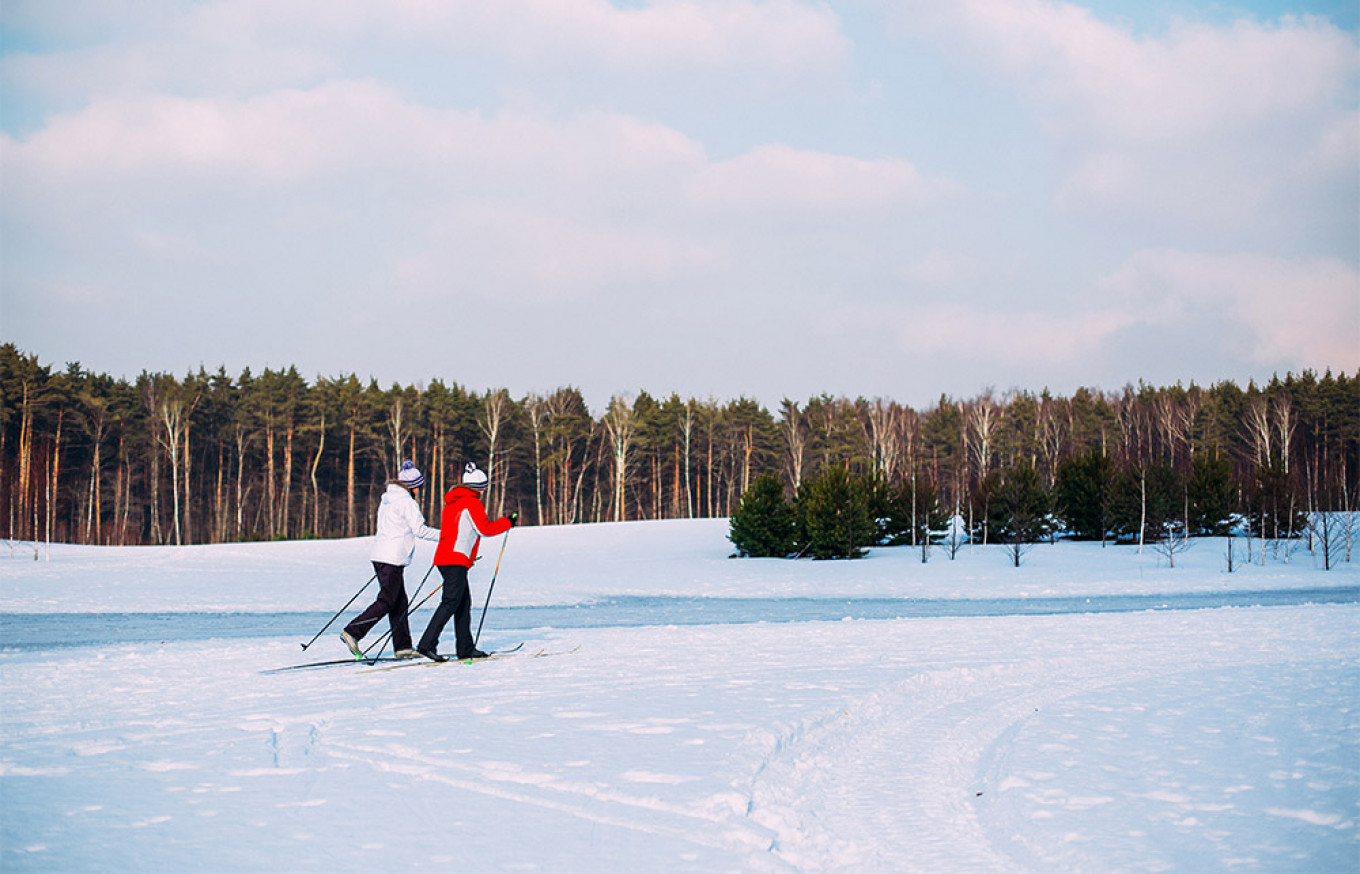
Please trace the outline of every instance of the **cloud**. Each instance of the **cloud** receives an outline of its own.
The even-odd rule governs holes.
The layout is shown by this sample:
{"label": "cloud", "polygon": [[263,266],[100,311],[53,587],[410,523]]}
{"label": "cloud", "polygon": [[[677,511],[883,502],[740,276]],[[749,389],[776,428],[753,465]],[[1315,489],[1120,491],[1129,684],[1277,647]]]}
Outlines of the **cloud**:
{"label": "cloud", "polygon": [[1124,142],[1184,141],[1230,129],[1268,124],[1285,114],[1312,111],[1345,96],[1346,80],[1357,72],[1357,48],[1354,38],[1320,18],[1286,19],[1271,25],[1240,18],[1228,27],[1173,19],[1164,35],[1139,38],[1123,27],[1103,22],[1087,9],[1064,3],[1005,0],[968,0],[955,4],[956,26],[1001,69],[1021,76],[1039,93],[1076,111],[1063,121]]}
{"label": "cloud", "polygon": [[[355,3],[322,0],[123,4],[74,1],[5,7],[32,49],[0,56],[0,85],[32,104],[0,140],[7,330],[47,355],[139,329],[150,314],[203,324],[192,353],[277,356],[304,346],[345,368],[399,306],[430,320],[468,313],[514,325],[525,349],[547,349],[567,331],[582,349],[612,349],[596,370],[616,380],[619,336],[629,336],[637,366],[688,374],[698,334],[730,353],[721,379],[859,388],[854,380],[969,378],[969,384],[1050,381],[1065,373],[1194,379],[1205,360],[1232,378],[1303,366],[1355,366],[1357,193],[1360,144],[1355,37],[1313,18],[1216,26],[1178,21],[1148,36],[1053,0],[959,0],[882,6],[928,45],[912,57],[910,86],[861,8],[843,24],[830,4],[789,0],[533,0]],[[495,345],[467,341],[406,355],[496,376]],[[535,384],[564,367],[560,354],[536,352],[519,363]],[[965,65],[1003,85],[978,102],[976,75],[954,76]],[[56,312],[53,294],[90,300],[79,316]],[[759,348],[750,326],[775,322],[778,340]],[[256,329],[260,308],[273,312],[274,334]],[[882,82],[869,100],[847,82]]]}
{"label": "cloud", "polygon": [[1353,265],[1331,258],[1292,259],[1253,254],[1219,256],[1170,250],[1153,250],[1137,253],[1098,283],[1098,290],[1110,308],[1122,312],[1129,325],[1141,324],[1153,337],[1159,328],[1176,325],[1194,327],[1204,344],[1243,345],[1250,363],[1285,368],[1339,369],[1352,370],[1360,366],[1360,274]]}
{"label": "cloud", "polygon": [[1206,360],[1218,363],[1218,378],[1248,369],[1257,372],[1328,368],[1350,371],[1360,368],[1360,271],[1336,258],[1293,259],[1251,254],[1222,256],[1173,250],[1146,250],[1137,253],[1096,281],[1076,303],[1060,306],[1017,299],[994,301],[968,295],[950,299],[851,303],[837,309],[827,323],[828,336],[869,331],[904,354],[945,369],[963,366],[980,373],[1009,374],[1019,383],[1048,381],[1065,374],[1142,376],[1172,379],[1195,378]]}
{"label": "cloud", "polygon": [[939,287],[952,285],[974,277],[974,267],[964,259],[949,255],[939,250],[933,250],[916,259],[900,270],[899,277],[910,286]]}
{"label": "cloud", "polygon": [[[620,113],[586,109],[561,119],[519,108],[492,113],[420,105],[389,86],[370,81],[329,81],[311,89],[282,89],[251,97],[98,97],[80,110],[61,114],[27,138],[4,138],[6,196],[14,215],[60,239],[73,222],[93,233],[160,261],[242,263],[263,257],[301,259],[303,249],[288,253],[286,241],[312,239],[310,257],[326,257],[327,246],[353,258],[356,242],[370,255],[371,280],[429,297],[454,288],[485,293],[508,289],[532,299],[600,294],[622,283],[690,282],[732,266],[735,254],[783,221],[821,229],[869,230],[887,217],[918,212],[951,188],[900,159],[870,160],[778,144],[760,145],[727,160],[713,161],[702,144],[668,125]],[[74,251],[90,244],[68,240]]]}
{"label": "cloud", "polygon": [[844,61],[849,43],[841,33],[838,18],[824,5],[781,0],[663,0],[636,7],[619,7],[603,0],[510,0],[494,3],[472,1],[451,4],[405,3],[391,26],[404,29],[415,27],[444,39],[470,42],[512,58],[517,64],[532,66],[578,64],[636,71],[663,69],[697,70],[758,68],[778,74],[835,68]]}
{"label": "cloud", "polygon": [[561,123],[509,110],[488,118],[479,112],[438,109],[413,103],[393,89],[368,81],[333,81],[313,89],[286,89],[251,98],[184,98],[168,96],[98,99],[79,111],[59,116],[28,138],[5,140],[6,163],[16,184],[117,184],[151,175],[163,180],[193,177],[202,184],[221,177],[255,186],[298,184],[374,169],[436,183],[475,184],[487,174],[512,188],[518,173],[529,172],[535,185],[555,177],[560,187],[593,176],[645,174],[678,164],[693,166],[704,160],[701,145],[660,124],[609,113],[587,111]]}
{"label": "cloud", "polygon": [[971,358],[996,372],[1066,369],[1097,356],[1104,340],[1128,321],[1119,313],[1101,309],[1058,311],[958,301],[930,301],[917,304],[892,306],[890,316],[874,307],[854,314],[854,323],[889,326],[899,350],[921,359],[949,361],[961,357]]}
{"label": "cloud", "polygon": [[709,74],[723,75],[727,89],[744,82],[763,90],[797,88],[844,66],[851,48],[836,16],[823,4],[781,0],[661,0],[642,6],[616,6],[606,0],[453,0],[437,3],[414,0],[378,4],[307,0],[212,0],[200,3],[116,4],[76,1],[58,4],[22,3],[5,13],[6,23],[26,36],[23,44],[47,44],[43,50],[9,51],[0,61],[0,74],[10,94],[36,95],[61,103],[79,102],[89,95],[113,96],[157,92],[189,97],[231,95],[242,97],[286,87],[309,88],[328,78],[352,78],[369,72],[359,59],[388,54],[383,70],[393,75],[415,55],[427,58],[417,77],[454,77],[466,57],[497,60],[510,73],[577,77],[594,71],[608,76],[663,77]]}
{"label": "cloud", "polygon": [[608,296],[618,289],[670,288],[715,270],[727,257],[721,247],[667,231],[600,221],[593,223],[536,209],[490,202],[477,202],[452,208],[424,229],[416,252],[400,261],[393,272],[392,285],[414,299],[433,300],[453,298],[490,300],[509,296],[524,302],[571,301]]}
{"label": "cloud", "polygon": [[797,149],[781,144],[757,146],[738,157],[708,166],[695,177],[689,191],[695,202],[714,209],[765,213],[773,218],[793,211],[823,215],[881,209],[911,203],[923,204],[949,191],[945,182],[926,179],[910,162],[900,159],[869,160]]}
{"label": "cloud", "polygon": [[[1086,8],[1051,0],[944,0],[887,10],[902,33],[942,40],[1022,93],[1037,111],[1067,170],[1055,199],[1068,210],[1140,217],[1160,223],[1208,229],[1258,228],[1282,210],[1293,220],[1327,203],[1339,219],[1353,219],[1354,202],[1338,203],[1332,194],[1340,186],[1354,187],[1358,173],[1353,100],[1360,69],[1360,46],[1354,36],[1317,17],[1285,18],[1269,24],[1242,18],[1226,26],[1173,19],[1162,34],[1138,37],[1126,26],[1103,21]],[[1305,163],[1311,174],[1300,178]]]}

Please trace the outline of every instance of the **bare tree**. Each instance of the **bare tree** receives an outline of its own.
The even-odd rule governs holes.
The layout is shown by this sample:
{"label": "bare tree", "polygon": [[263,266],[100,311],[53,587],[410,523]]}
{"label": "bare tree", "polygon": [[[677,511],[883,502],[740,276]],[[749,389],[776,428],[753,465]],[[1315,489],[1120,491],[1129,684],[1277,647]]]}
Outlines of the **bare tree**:
{"label": "bare tree", "polygon": [[346,482],[346,517],[345,532],[347,537],[353,537],[358,533],[357,522],[356,489],[356,464],[359,433],[365,418],[365,402],[362,388],[352,374],[342,385],[343,408],[345,412],[348,434]]}
{"label": "bare tree", "polygon": [[1176,459],[1176,448],[1183,444],[1188,444],[1189,422],[1181,414],[1180,406],[1168,393],[1161,393],[1154,400],[1154,410],[1157,421],[1161,429],[1167,459],[1174,463]]}
{"label": "bare tree", "polygon": [[101,489],[102,467],[102,447],[104,440],[107,421],[107,402],[86,392],[81,399],[86,409],[87,430],[90,436],[92,447],[89,484],[87,493],[85,527],[87,541],[98,544],[102,542],[102,496]]}
{"label": "bare tree", "polygon": [[1250,401],[1244,414],[1244,426],[1247,431],[1248,439],[1253,449],[1256,466],[1260,468],[1268,466],[1272,459],[1272,431],[1268,406],[1265,398],[1258,396]]}
{"label": "bare tree", "polygon": [[287,411],[284,445],[284,460],[282,478],[282,485],[280,531],[284,537],[290,536],[290,514],[293,459],[293,444],[296,427],[293,411],[290,406]]}
{"label": "bare tree", "polygon": [[[152,443],[149,447],[149,480],[152,542],[158,545],[162,543],[159,501],[160,471],[160,454],[156,449],[157,443]],[[159,417],[161,400],[157,379],[146,379],[142,394],[143,402],[149,416],[153,422]]]}
{"label": "bare tree", "polygon": [[182,400],[176,397],[164,397],[160,400],[158,413],[166,434],[161,439],[161,445],[167,449],[172,469],[172,487],[174,518],[173,529],[177,546],[182,544],[182,537],[179,512],[180,508],[179,488],[180,435],[185,417],[185,406]]}
{"label": "bare tree", "polygon": [[1286,395],[1280,395],[1275,401],[1273,408],[1275,429],[1278,440],[1278,446],[1286,477],[1290,471],[1290,457],[1292,453],[1292,442],[1298,422],[1290,397]]}
{"label": "bare tree", "polygon": [[626,516],[625,503],[628,457],[632,442],[635,425],[634,413],[630,404],[621,396],[613,396],[603,422],[609,438],[613,468],[614,521],[623,521]]}
{"label": "bare tree", "polygon": [[680,421],[683,446],[686,513],[686,518],[694,518],[694,501],[691,470],[692,439],[696,423],[694,400],[686,400],[683,417]]}
{"label": "bare tree", "polygon": [[993,400],[990,390],[968,407],[966,417],[967,429],[971,436],[970,444],[973,454],[973,459],[978,478],[983,479],[989,473],[993,439],[1003,413],[1002,408]]}
{"label": "bare tree", "polygon": [[795,493],[801,485],[804,473],[805,458],[809,441],[809,432],[806,420],[797,403],[786,398],[782,403],[782,415],[779,425],[788,454],[788,463],[787,472]]}
{"label": "bare tree", "polygon": [[[918,465],[916,459],[916,450],[920,437],[920,416],[914,409],[902,408],[899,426],[902,441],[905,445],[905,451],[902,460],[906,467],[911,497],[911,519],[912,546],[918,545]],[[922,563],[927,563],[930,531],[926,530],[920,544],[922,548]]]}
{"label": "bare tree", "polygon": [[[27,518],[33,481],[33,424],[34,414],[33,389],[30,379],[22,379],[21,390],[21,419],[19,441],[19,515],[22,520]],[[32,538],[36,544],[38,538],[35,524],[32,534]]]}
{"label": "bare tree", "polygon": [[[1051,489],[1054,484],[1059,460],[1062,456],[1064,446],[1071,433],[1071,417],[1070,412],[1072,405],[1069,401],[1056,401],[1046,396],[1041,399],[1038,414],[1038,441],[1044,462],[1044,469],[1047,474],[1047,485]],[[1067,415],[1062,414],[1064,405],[1067,409]]]}
{"label": "bare tree", "polygon": [[313,530],[319,537],[321,532],[320,495],[317,477],[317,472],[324,449],[326,429],[326,414],[323,409],[320,414],[320,419],[317,445],[313,461],[310,467],[310,479],[313,490]]}
{"label": "bare tree", "polygon": [[891,482],[894,478],[902,453],[903,409],[897,403],[879,398],[872,402],[867,408],[867,434],[872,450],[875,469],[882,477],[884,482]]}
{"label": "bare tree", "polygon": [[1316,539],[1324,561],[1324,570],[1330,570],[1339,560],[1349,538],[1354,524],[1353,514],[1347,511],[1335,512],[1319,511],[1311,514],[1308,523],[1313,535]]}
{"label": "bare tree", "polygon": [[543,438],[550,411],[547,399],[537,394],[531,394],[526,397],[524,404],[529,420],[533,439],[536,524],[544,524],[543,498],[543,471],[542,450]]}
{"label": "bare tree", "polygon": [[244,423],[238,422],[234,425],[233,432],[236,454],[235,513],[235,528],[234,539],[239,540],[243,537],[244,528],[245,492],[243,480],[245,467],[245,454],[250,435]]}
{"label": "bare tree", "polygon": [[1158,553],[1166,557],[1171,568],[1175,567],[1176,556],[1190,548],[1192,541],[1187,528],[1182,527],[1180,520],[1167,520],[1160,527],[1153,542],[1153,549]]}
{"label": "bare tree", "polygon": [[1147,517],[1148,513],[1147,490],[1152,438],[1152,429],[1149,414],[1145,404],[1135,395],[1132,386],[1127,386],[1122,396],[1111,401],[1117,417],[1121,446],[1127,467],[1138,478],[1140,511],[1138,543],[1140,556],[1147,542]]}
{"label": "bare tree", "polygon": [[507,490],[502,482],[498,484],[496,478],[497,457],[502,451],[501,442],[507,424],[512,404],[507,391],[502,389],[496,391],[488,391],[478,415],[478,425],[488,442],[487,476],[496,495],[496,512],[498,516],[504,515],[504,498]]}
{"label": "bare tree", "polygon": [[403,451],[406,438],[404,427],[404,405],[402,397],[396,397],[390,406],[386,420],[390,442],[392,449],[392,471],[400,471],[403,459]]}

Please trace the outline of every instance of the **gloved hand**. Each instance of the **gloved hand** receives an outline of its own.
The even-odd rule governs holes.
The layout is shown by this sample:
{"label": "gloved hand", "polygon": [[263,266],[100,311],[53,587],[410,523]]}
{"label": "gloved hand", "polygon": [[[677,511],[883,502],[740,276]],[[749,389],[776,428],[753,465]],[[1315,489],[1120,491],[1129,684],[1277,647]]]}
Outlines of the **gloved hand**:
{"label": "gloved hand", "polygon": [[518,525],[518,512],[513,512],[507,517],[509,521],[512,528]]}

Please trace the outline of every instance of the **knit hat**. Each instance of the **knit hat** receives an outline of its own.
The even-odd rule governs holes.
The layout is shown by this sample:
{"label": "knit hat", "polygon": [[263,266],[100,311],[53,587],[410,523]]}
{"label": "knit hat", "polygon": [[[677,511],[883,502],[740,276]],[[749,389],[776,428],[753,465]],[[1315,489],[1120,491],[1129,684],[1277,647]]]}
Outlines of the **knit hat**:
{"label": "knit hat", "polygon": [[488,478],[485,472],[481,471],[473,462],[467,462],[462,478],[463,485],[476,489],[485,489],[488,485]]}
{"label": "knit hat", "polygon": [[409,489],[413,489],[418,488],[424,485],[425,479],[421,472],[416,468],[413,461],[407,460],[402,463],[401,469],[398,475],[398,482],[403,486]]}

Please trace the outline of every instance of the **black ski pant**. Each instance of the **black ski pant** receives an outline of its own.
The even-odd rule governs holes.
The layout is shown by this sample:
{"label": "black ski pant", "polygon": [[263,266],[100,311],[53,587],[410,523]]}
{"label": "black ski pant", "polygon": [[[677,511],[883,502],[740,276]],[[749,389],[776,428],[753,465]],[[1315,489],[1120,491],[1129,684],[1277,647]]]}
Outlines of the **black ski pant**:
{"label": "black ski pant", "polygon": [[421,638],[418,649],[429,652],[437,652],[439,638],[449,619],[453,617],[456,639],[456,657],[469,659],[475,651],[475,644],[470,628],[471,598],[468,580],[468,568],[460,565],[438,565],[438,569],[443,577],[443,583],[440,603]]}
{"label": "black ski pant", "polygon": [[373,626],[384,616],[388,617],[392,633],[391,639],[394,651],[411,648],[411,637],[407,615],[409,604],[404,585],[404,567],[375,561],[373,565],[380,585],[380,591],[376,600],[343,629],[357,640],[362,639]]}

